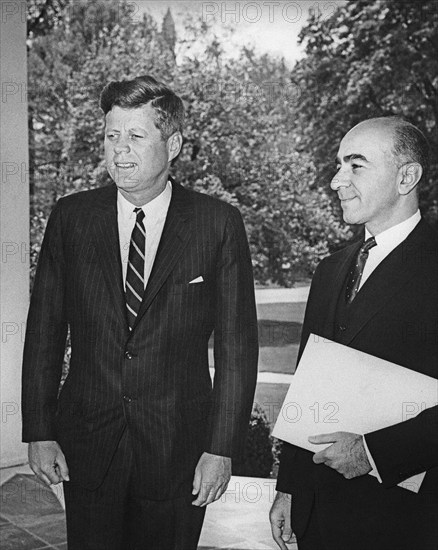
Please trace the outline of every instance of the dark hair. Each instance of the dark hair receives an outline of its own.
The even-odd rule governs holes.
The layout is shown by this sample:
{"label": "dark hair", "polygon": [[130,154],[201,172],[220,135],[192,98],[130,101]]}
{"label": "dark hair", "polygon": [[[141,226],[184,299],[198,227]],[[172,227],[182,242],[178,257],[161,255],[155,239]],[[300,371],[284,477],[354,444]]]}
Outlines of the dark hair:
{"label": "dark hair", "polygon": [[394,132],[393,152],[395,156],[399,158],[402,163],[414,162],[419,163],[423,169],[422,181],[426,178],[429,170],[430,158],[430,149],[429,144],[425,136],[416,126],[399,116],[391,116],[389,117],[383,117],[381,120],[389,122],[393,128]]}
{"label": "dark hair", "polygon": [[184,107],[181,98],[163,83],[159,82],[150,76],[146,75],[137,77],[132,80],[113,81],[107,84],[102,91],[100,97],[100,106],[105,115],[115,106],[128,109],[135,108],[151,103],[156,113],[155,125],[160,131],[163,140],[167,140],[174,132],[178,131],[182,133],[184,121]]}

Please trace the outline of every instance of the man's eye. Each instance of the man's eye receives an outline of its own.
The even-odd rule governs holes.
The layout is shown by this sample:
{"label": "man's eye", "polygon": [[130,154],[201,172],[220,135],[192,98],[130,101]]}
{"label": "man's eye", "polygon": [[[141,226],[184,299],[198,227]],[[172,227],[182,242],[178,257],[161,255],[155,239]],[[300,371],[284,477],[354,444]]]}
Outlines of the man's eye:
{"label": "man's eye", "polygon": [[352,169],[355,170],[356,170],[363,167],[362,165],[354,164],[352,164]]}
{"label": "man's eye", "polygon": [[131,137],[137,139],[142,139],[144,136],[136,134],[132,134]]}
{"label": "man's eye", "polygon": [[115,138],[115,134],[113,133],[107,133],[106,136],[107,138],[111,140],[111,139]]}

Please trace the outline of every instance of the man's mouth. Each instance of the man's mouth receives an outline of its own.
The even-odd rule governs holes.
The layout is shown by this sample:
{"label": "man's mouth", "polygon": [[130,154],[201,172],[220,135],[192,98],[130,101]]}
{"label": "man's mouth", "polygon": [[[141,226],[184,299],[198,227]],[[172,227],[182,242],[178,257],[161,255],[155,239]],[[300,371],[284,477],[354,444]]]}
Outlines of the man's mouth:
{"label": "man's mouth", "polygon": [[137,165],[134,163],[115,163],[115,166],[120,169],[131,169],[135,167]]}
{"label": "man's mouth", "polygon": [[351,197],[339,197],[339,198],[341,202],[345,202],[350,201],[356,198],[355,196]]}

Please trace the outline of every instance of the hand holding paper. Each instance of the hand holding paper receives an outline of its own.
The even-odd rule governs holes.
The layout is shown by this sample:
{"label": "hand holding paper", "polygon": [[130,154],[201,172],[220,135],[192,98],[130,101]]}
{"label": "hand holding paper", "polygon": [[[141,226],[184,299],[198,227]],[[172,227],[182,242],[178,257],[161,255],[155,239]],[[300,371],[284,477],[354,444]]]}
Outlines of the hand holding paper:
{"label": "hand holding paper", "polygon": [[[340,433],[356,436],[366,434],[404,421],[416,415],[421,410],[435,406],[437,402],[438,388],[436,379],[312,334],[310,336],[272,432],[273,436],[318,454],[323,452],[322,445],[330,446],[329,454],[320,454],[318,458],[322,458],[343,475],[357,472],[361,472],[370,465],[367,458],[363,459],[362,449],[345,449],[346,454],[358,454],[348,465],[337,453],[343,454],[339,440],[331,441]],[[402,487],[417,492],[425,475],[424,472],[400,482]],[[325,440],[308,438],[313,434],[325,434]],[[375,476],[376,472],[370,467],[367,472]],[[351,477],[363,474],[357,473]]]}
{"label": "hand holding paper", "polygon": [[317,464],[324,464],[336,470],[347,479],[352,479],[369,473],[372,469],[367,456],[361,435],[347,432],[336,432],[334,433],[317,435],[308,437],[310,443],[315,444],[322,444],[333,443],[330,446],[316,453],[313,458],[313,462]]}

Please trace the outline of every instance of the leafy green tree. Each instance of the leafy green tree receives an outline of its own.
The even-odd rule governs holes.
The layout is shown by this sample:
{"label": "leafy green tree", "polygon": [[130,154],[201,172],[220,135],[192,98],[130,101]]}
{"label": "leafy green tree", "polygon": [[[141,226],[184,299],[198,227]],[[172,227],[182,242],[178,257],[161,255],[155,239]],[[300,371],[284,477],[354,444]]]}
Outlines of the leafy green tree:
{"label": "leafy green tree", "polygon": [[33,38],[37,36],[44,35],[51,31],[62,15],[66,6],[66,0],[28,0],[27,5],[27,32],[28,36]]}
{"label": "leafy green tree", "polygon": [[[98,96],[103,85],[111,79],[131,78],[140,74],[151,74],[171,85],[184,99],[187,109],[186,144],[174,168],[177,179],[187,186],[214,195],[237,205],[244,215],[253,256],[256,278],[259,282],[292,285],[298,277],[310,276],[316,264],[328,252],[331,245],[339,245],[350,236],[348,229],[339,225],[328,196],[316,186],[316,172],[314,164],[307,153],[296,151],[297,135],[293,130],[294,111],[292,102],[294,90],[291,86],[289,72],[283,63],[244,48],[233,61],[224,55],[221,44],[205,24],[198,21],[188,22],[184,41],[170,44],[152,19],[146,15],[140,21],[133,18],[128,5],[113,0],[97,5],[81,0],[65,2],[45,32],[30,36],[29,59],[29,97],[30,101],[34,192],[32,207],[34,260],[38,251],[42,228],[54,201],[63,194],[95,187],[109,182],[103,163],[103,118],[98,106]],[[197,53],[189,51],[196,44]]]}
{"label": "leafy green tree", "polygon": [[132,16],[130,6],[114,0],[103,3],[94,4],[84,0],[57,3],[56,17],[51,18],[48,25],[35,34],[33,20],[35,10],[30,10],[28,63],[29,67],[30,154],[31,166],[32,273],[34,269],[46,219],[55,201],[64,194],[101,185],[106,179],[106,172],[102,165],[103,147],[103,118],[98,103],[99,94],[104,84],[110,80],[133,77],[139,74],[151,73],[166,79],[174,64],[174,59],[151,17],[145,15],[141,21],[136,21]]}
{"label": "leafy green tree", "polygon": [[311,153],[317,167],[317,185],[326,186],[333,173],[336,150],[340,140],[347,130],[363,119],[376,116],[402,115],[420,128],[431,142],[432,164],[429,178],[421,184],[421,208],[430,221],[436,223],[438,219],[437,185],[438,171],[438,96],[438,38],[436,30],[438,25],[438,3],[433,0],[414,1],[410,0],[353,0],[341,6],[329,17],[317,9],[301,32],[300,39],[305,46],[305,56],[295,67],[291,75],[292,81],[301,91],[295,114],[294,130],[299,140],[299,149]]}
{"label": "leafy green tree", "polygon": [[289,72],[281,61],[276,61],[266,56],[257,56],[252,50],[243,49],[238,57],[232,60],[227,59],[213,37],[207,44],[204,55],[186,61],[178,67],[176,82],[186,101],[188,110],[185,148],[178,163],[178,175],[185,184],[235,202],[243,213],[248,232],[257,282],[290,286],[299,278],[310,276],[319,260],[329,253],[329,241],[339,245],[350,237],[349,230],[338,222],[327,194],[315,187],[316,171],[310,158],[306,153],[297,154],[295,136],[290,130],[294,113],[290,103],[295,99],[295,88],[290,86]]}

